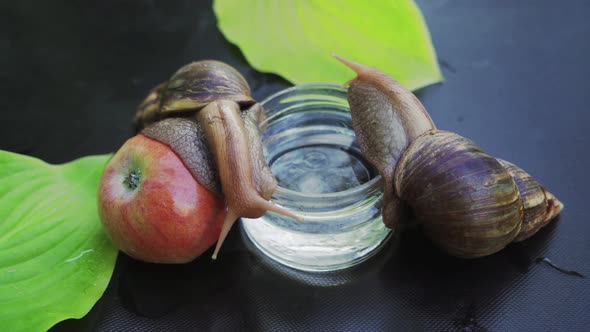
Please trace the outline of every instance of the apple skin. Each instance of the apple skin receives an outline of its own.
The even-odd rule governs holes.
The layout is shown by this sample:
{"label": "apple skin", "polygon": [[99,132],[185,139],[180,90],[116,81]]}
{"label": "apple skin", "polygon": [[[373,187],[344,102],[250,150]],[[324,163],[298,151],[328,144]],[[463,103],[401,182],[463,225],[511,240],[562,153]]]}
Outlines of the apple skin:
{"label": "apple skin", "polygon": [[99,185],[98,200],[98,207],[101,220],[108,234],[119,249],[135,259],[155,263],[184,263],[192,260],[212,246],[218,240],[226,212],[224,200],[209,191],[197,182],[179,158],[167,145],[139,134],[126,142],[106,165]]}

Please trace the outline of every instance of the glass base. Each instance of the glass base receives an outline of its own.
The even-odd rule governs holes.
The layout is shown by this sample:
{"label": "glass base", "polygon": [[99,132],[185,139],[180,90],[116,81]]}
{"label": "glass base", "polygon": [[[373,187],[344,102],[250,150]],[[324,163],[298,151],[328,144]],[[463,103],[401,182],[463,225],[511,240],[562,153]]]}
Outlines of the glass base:
{"label": "glass base", "polygon": [[286,266],[300,270],[314,272],[338,270],[354,266],[365,261],[377,253],[390,237],[394,233],[386,228],[379,217],[371,223],[365,224],[362,228],[336,234],[314,234],[299,232],[281,228],[263,218],[253,219],[242,218],[242,226],[250,241],[264,254],[274,260]]}

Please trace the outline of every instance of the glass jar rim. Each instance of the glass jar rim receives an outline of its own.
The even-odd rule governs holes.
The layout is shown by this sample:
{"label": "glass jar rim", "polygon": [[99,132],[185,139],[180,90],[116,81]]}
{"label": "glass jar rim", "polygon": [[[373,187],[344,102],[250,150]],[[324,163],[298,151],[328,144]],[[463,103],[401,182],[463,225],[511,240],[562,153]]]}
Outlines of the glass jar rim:
{"label": "glass jar rim", "polygon": [[259,103],[264,106],[264,104],[269,103],[271,100],[279,98],[281,95],[285,95],[290,93],[294,91],[307,89],[314,88],[326,88],[340,91],[345,92],[348,90],[348,87],[342,85],[330,83],[311,83],[307,84],[295,85],[294,86],[279,91],[267,97]]}
{"label": "glass jar rim", "polygon": [[[351,196],[376,192],[381,189],[381,183],[382,179],[381,175],[377,175],[371,180],[360,185],[343,191],[328,193],[303,193],[277,186],[275,194],[283,196],[314,198],[335,198]],[[279,91],[264,99],[261,103],[264,109],[264,105],[295,91],[303,90],[322,89],[328,89],[347,93],[348,87],[342,85],[327,83],[312,83],[310,84],[306,84],[296,85],[286,89]]]}

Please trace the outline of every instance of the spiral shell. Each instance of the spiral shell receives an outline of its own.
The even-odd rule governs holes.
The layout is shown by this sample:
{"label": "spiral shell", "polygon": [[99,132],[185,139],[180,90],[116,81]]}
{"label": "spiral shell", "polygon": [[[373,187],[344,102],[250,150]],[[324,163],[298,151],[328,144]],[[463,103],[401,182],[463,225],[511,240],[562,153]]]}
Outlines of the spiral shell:
{"label": "spiral shell", "polygon": [[544,188],[530,175],[518,166],[504,160],[498,159],[500,163],[515,180],[521,198],[523,202],[524,211],[521,230],[513,242],[522,241],[532,236],[558,214],[563,209],[563,204]]}
{"label": "spiral shell", "polygon": [[161,97],[162,93],[166,88],[168,82],[164,82],[159,84],[151,90],[146,98],[142,102],[139,106],[134,118],[134,122],[138,130],[142,129],[150,124],[158,121],[164,117],[160,114],[161,101]]}
{"label": "spiral shell", "polygon": [[150,91],[148,95],[140,105],[136,113],[135,120],[137,127],[141,129],[152,123],[167,117],[189,116],[200,110],[215,100],[227,100],[235,102],[244,110],[256,102],[251,96],[249,87],[244,77],[234,68],[222,62],[213,60],[203,60],[188,64],[179,69],[169,80],[158,85]]}
{"label": "spiral shell", "polygon": [[395,189],[398,196],[410,206],[419,220],[423,222],[425,231],[435,243],[453,255],[466,258],[481,257],[501,250],[515,238],[521,229],[523,213],[523,205],[515,181],[498,161],[484,152],[470,140],[451,132],[434,130],[422,135],[410,144],[397,165],[395,175]]}
{"label": "spiral shell", "polygon": [[206,106],[210,103],[216,100],[230,100],[239,104],[241,108],[247,107],[255,103],[250,94],[250,89],[244,77],[236,70],[232,67],[220,61],[208,60],[203,60],[186,65],[178,70],[170,79],[165,90],[162,94],[162,101],[161,112],[165,113],[174,112],[184,112],[198,110]]}

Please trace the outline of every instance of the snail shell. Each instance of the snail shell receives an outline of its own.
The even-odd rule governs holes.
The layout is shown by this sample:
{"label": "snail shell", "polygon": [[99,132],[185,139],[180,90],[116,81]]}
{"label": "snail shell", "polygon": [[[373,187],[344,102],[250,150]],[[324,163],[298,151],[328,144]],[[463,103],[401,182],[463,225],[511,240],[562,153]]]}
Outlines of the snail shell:
{"label": "snail shell", "polygon": [[487,154],[472,141],[452,132],[434,130],[419,137],[410,144],[397,164],[394,181],[396,194],[411,207],[418,219],[423,223],[425,231],[435,243],[453,255],[466,258],[485,256],[500,250],[510,243],[525,240],[536,233],[560,212],[563,206],[557,199],[526,172],[514,164],[493,157]]}
{"label": "snail shell", "polygon": [[397,195],[411,207],[419,221],[422,221],[426,232],[433,241],[453,255],[460,257],[481,257],[500,250],[512,241],[520,231],[523,217],[523,204],[513,178],[495,158],[485,153],[472,141],[454,133],[445,131],[432,131],[421,136],[411,143],[400,159],[395,172],[395,187]]}
{"label": "snail shell", "polygon": [[255,103],[250,94],[250,89],[244,77],[236,70],[232,67],[222,62],[213,60],[203,60],[186,65],[179,69],[169,80],[166,89],[162,94],[161,107],[161,113],[167,113],[184,112],[202,109],[210,103],[217,100],[230,100],[240,105],[240,108],[246,108]]}
{"label": "snail shell", "polygon": [[534,178],[521,168],[505,160],[497,159],[500,163],[512,177],[517,185],[518,190],[523,203],[524,210],[523,214],[521,230],[513,242],[522,241],[532,236],[551,220],[558,215],[563,208],[563,204],[552,194],[537,182]]}
{"label": "snail shell", "polygon": [[138,108],[135,118],[136,126],[141,129],[152,123],[167,117],[190,116],[216,100],[229,100],[237,103],[243,111],[256,103],[251,96],[250,89],[244,77],[234,68],[222,62],[213,60],[203,60],[185,65],[175,72],[169,80],[154,87]]}
{"label": "snail shell", "polygon": [[138,130],[140,130],[152,123],[153,123],[165,117],[160,113],[162,92],[166,89],[167,81],[159,84],[151,90],[148,95],[142,102],[139,106],[137,111],[135,115],[134,122]]}

